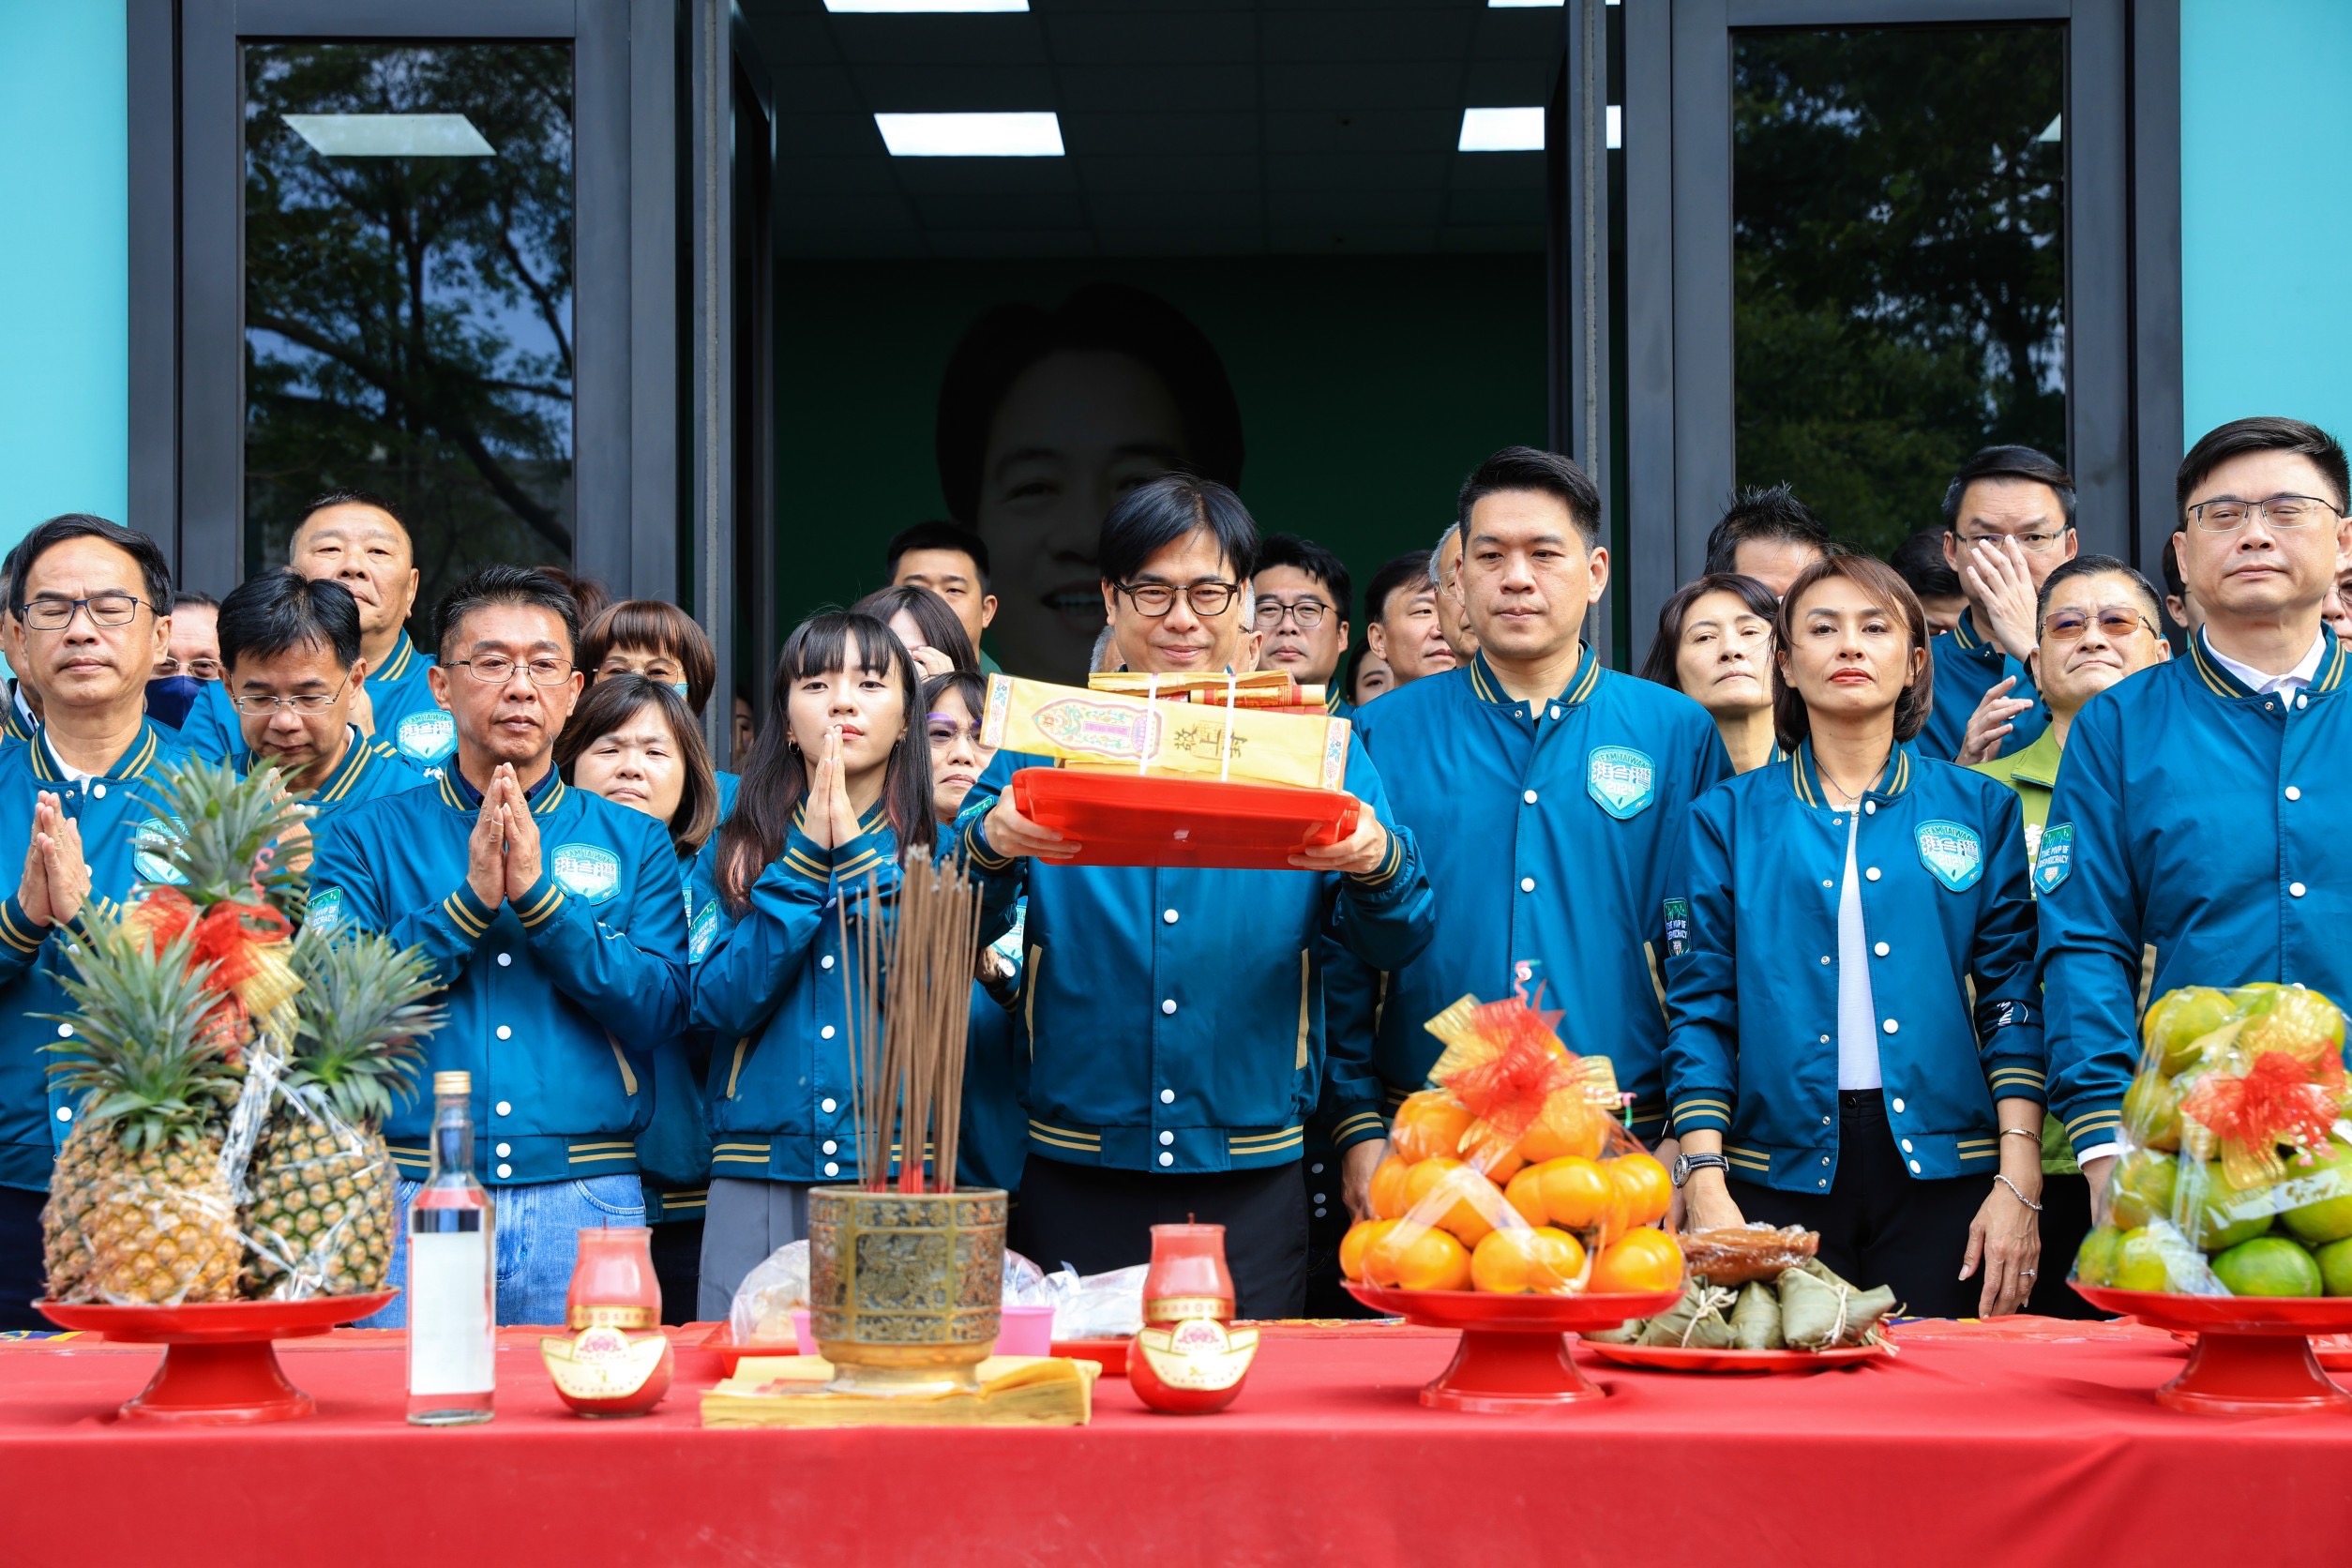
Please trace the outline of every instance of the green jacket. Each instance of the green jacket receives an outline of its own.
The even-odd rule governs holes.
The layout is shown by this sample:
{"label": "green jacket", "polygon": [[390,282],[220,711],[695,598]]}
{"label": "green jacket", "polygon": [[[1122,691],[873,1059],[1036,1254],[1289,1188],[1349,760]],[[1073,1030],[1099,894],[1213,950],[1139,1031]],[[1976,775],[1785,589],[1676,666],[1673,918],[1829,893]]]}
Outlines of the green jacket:
{"label": "green jacket", "polygon": [[[2043,730],[2028,746],[2013,753],[1969,766],[2009,786],[2018,794],[2024,816],[2024,847],[2028,872],[2034,862],[2047,817],[2061,754],[2056,728]],[[2079,1169],[2059,1120],[2046,1114],[2043,1138],[2044,1173],[2074,1173]]]}

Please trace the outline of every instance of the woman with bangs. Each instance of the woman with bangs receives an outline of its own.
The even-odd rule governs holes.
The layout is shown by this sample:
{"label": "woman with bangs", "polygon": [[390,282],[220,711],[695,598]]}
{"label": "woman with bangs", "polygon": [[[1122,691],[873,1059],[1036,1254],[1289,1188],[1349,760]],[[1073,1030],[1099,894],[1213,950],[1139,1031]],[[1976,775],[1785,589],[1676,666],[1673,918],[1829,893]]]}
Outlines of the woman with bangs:
{"label": "woman with bangs", "polygon": [[[779,655],[770,699],[776,720],[762,731],[747,760],[735,808],[717,835],[714,867],[724,931],[694,969],[692,1023],[715,1036],[707,1087],[714,1155],[700,1282],[700,1317],[723,1318],[743,1276],[779,1247],[806,1236],[807,1187],[858,1180],[850,1063],[852,989],[867,887],[886,902],[896,891],[904,849],[930,850],[936,839],[928,754],[914,662],[887,625],[868,614],[827,611],[798,626]],[[846,946],[834,906],[842,899],[852,924]]]}
{"label": "woman with bangs", "polygon": [[[708,635],[695,619],[672,603],[634,598],[611,604],[584,623],[580,641],[578,665],[593,683],[614,675],[636,674],[668,687],[684,701],[695,719],[701,719],[716,686],[717,658]],[[715,767],[719,820],[731,814],[739,782],[736,773]]]}
{"label": "woman with bangs", "polygon": [[1989,1316],[2019,1310],[2037,1275],[2045,1050],[2034,971],[2035,929],[2015,793],[1980,773],[1922,757],[1915,742],[1932,702],[1927,622],[1916,596],[1888,565],[1864,556],[1840,555],[1807,567],[1791,585],[1773,626],[1773,720],[1787,759],[1732,777],[1696,800],[1666,901],[1666,1074],[1688,1227],[1793,1224],[1818,1232],[1821,1260],[1857,1286],[1886,1285],[1919,1316]]}

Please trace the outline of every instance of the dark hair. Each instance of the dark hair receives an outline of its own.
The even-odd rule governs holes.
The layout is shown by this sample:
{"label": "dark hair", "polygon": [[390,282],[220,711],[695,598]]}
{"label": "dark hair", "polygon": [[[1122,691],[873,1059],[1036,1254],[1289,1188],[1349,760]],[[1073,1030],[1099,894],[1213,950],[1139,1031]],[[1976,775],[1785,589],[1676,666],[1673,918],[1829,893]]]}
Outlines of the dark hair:
{"label": "dark hair", "polygon": [[1117,499],[1100,526],[1096,551],[1102,580],[1115,585],[1131,581],[1155,554],[1200,529],[1208,530],[1244,594],[1257,566],[1259,544],[1256,523],[1232,490],[1224,484],[1187,474],[1168,474],[1139,485]]}
{"label": "dark hair", "polygon": [[[1794,752],[1810,734],[1809,714],[1801,695],[1782,672],[1782,663],[1792,647],[1793,612],[1805,592],[1831,578],[1847,579],[1905,620],[1912,652],[1926,652],[1930,640],[1924,609],[1907,583],[1888,565],[1861,552],[1842,551],[1828,556],[1801,571],[1778,607],[1774,624],[1775,656],[1772,662],[1773,716],[1777,741],[1786,751]],[[1913,740],[1933,710],[1933,657],[1922,661],[1918,676],[1897,696],[1892,731],[1897,744]]]}
{"label": "dark hair", "polygon": [[347,670],[362,656],[361,621],[354,597],[341,583],[330,579],[310,580],[289,568],[259,574],[236,587],[219,606],[218,631],[222,667],[233,670],[243,656],[273,657],[300,648],[331,650],[337,663]]}
{"label": "dark hair", "polygon": [[1965,593],[1956,572],[1945,561],[1942,543],[1946,529],[1933,525],[1913,532],[1898,546],[1890,558],[1890,564],[1922,599],[1931,596],[1941,598],[1960,596]]}
{"label": "dark hair", "polygon": [[577,662],[594,683],[596,669],[614,649],[632,648],[666,652],[676,659],[688,688],[685,700],[696,716],[704,713],[716,681],[716,656],[712,642],[701,625],[672,602],[649,599],[629,599],[611,604],[587,623],[580,637]]}
{"label": "dark hair", "polygon": [[95,538],[126,551],[139,568],[144,596],[156,616],[169,615],[175,600],[171,573],[159,548],[150,536],[92,514],[69,513],[52,517],[35,526],[9,553],[6,565],[10,608],[21,619],[24,580],[40,556],[52,549],[78,538]]}
{"label": "dark hair", "polygon": [[685,700],[664,684],[626,671],[592,684],[556,741],[552,758],[565,781],[576,784],[575,763],[596,741],[622,727],[648,706],[657,711],[677,746],[686,770],[682,797],[667,826],[674,851],[682,856],[698,852],[719,823],[719,798],[711,756],[700,726]]}
{"label": "dark hair", "polygon": [[337,505],[362,505],[380,511],[392,520],[404,535],[410,533],[405,519],[392,502],[379,493],[357,488],[332,489],[312,498],[305,506],[302,520],[306,521],[317,512]]}
{"label": "dark hair", "polygon": [[1184,426],[1184,469],[1229,487],[1240,483],[1244,453],[1242,421],[1231,385],[1214,346],[1182,312],[1155,295],[1122,284],[1095,283],[1078,288],[1050,312],[1029,302],[994,306],[974,321],[956,345],[942,381],[935,425],[935,453],[940,483],[951,516],[970,527],[977,518],[989,432],[1003,397],[1024,373],[1058,351],[1106,351],[1124,354],[1150,368],[1168,387]]}
{"label": "dark hair", "polygon": [[2090,576],[2113,573],[2126,577],[2146,602],[2152,633],[2162,641],[2164,608],[2161,596],[2145,576],[2120,559],[2106,555],[2093,554],[2078,556],[2056,568],[2043,585],[2037,599],[2037,621],[2046,620],[2054,589],[2066,580]]}
{"label": "dark hair", "polygon": [[1367,638],[1358,641],[1335,675],[1337,689],[1343,700],[1352,704],[1357,703],[1356,687],[1357,679],[1367,662],[1374,657]]}
{"label": "dark hair", "polygon": [[1638,675],[1642,678],[1681,691],[1678,659],[1684,621],[1691,608],[1699,598],[1716,592],[1736,595],[1750,611],[1770,624],[1777,622],[1779,606],[1768,587],[1757,580],[1735,573],[1710,573],[1681,586],[1662,607],[1657,630]]}
{"label": "dark hair", "polygon": [[204,593],[178,589],[174,595],[173,608],[174,611],[190,607],[219,609],[222,603],[220,599]]}
{"label": "dark hair", "polygon": [[896,674],[906,710],[907,732],[887,761],[882,800],[902,852],[935,842],[927,744],[904,744],[918,735],[920,691],[912,659],[885,623],[865,613],[822,611],[795,628],[777,656],[770,698],[772,722],[761,729],[744,765],[735,808],[719,830],[717,881],[723,897],[737,913],[746,907],[749,886],[781,852],[807,787],[807,767],[791,734],[790,698],[800,679],[854,665],[862,671]]}
{"label": "dark hair", "polygon": [[1318,542],[1289,533],[1275,533],[1263,537],[1253,576],[1274,567],[1289,567],[1319,580],[1333,600],[1338,620],[1349,620],[1352,602],[1352,582],[1348,569],[1337,554]]}
{"label": "dark hair", "polygon": [[445,663],[449,659],[453,636],[467,616],[480,609],[502,604],[522,605],[546,610],[560,618],[576,664],[579,641],[579,615],[577,602],[565,583],[549,569],[501,564],[479,568],[445,592],[434,610],[434,629],[437,656]]}
{"label": "dark hair", "polygon": [[1366,624],[1382,620],[1389,598],[1401,588],[1417,592],[1425,587],[1435,587],[1429,572],[1429,556],[1425,551],[1410,550],[1391,558],[1376,570],[1367,588],[1364,605]]}
{"label": "dark hair", "polygon": [[2186,596],[2187,587],[2179,558],[2177,534],[2168,534],[2165,538],[2161,560],[2162,574],[2168,596]]}
{"label": "dark hair", "polygon": [[1783,542],[1809,546],[1828,553],[1832,541],[1827,527],[1786,482],[1767,487],[1751,487],[1739,490],[1706,540],[1706,573],[1716,575],[1735,573],[1737,547],[1745,542]]}
{"label": "dark hair", "polygon": [[921,632],[925,643],[946,655],[957,670],[978,670],[978,659],[968,632],[947,601],[933,590],[917,584],[889,585],[867,595],[851,606],[852,613],[870,615],[887,625],[902,611],[911,616]]}
{"label": "dark hair", "polygon": [[1458,493],[1456,521],[1467,532],[1474,504],[1490,494],[1507,491],[1533,491],[1551,495],[1564,504],[1573,522],[1588,548],[1599,542],[1601,497],[1591,478],[1570,458],[1529,446],[1514,445],[1494,452],[1467,478]]}
{"label": "dark hair", "polygon": [[611,592],[601,580],[582,576],[556,566],[541,565],[537,569],[565,587],[573,597],[577,626],[584,627],[597,619],[613,602]]}
{"label": "dark hair", "polygon": [[2076,502],[2075,483],[2065,468],[2054,459],[2033,447],[2013,445],[1988,446],[1976,452],[1961,464],[1946,491],[1941,507],[1945,530],[1955,530],[1965,493],[1972,484],[1988,478],[2037,482],[2052,490],[2059,501],[2066,528],[2074,527]]}
{"label": "dark hair", "polygon": [[960,698],[975,722],[985,715],[988,683],[974,671],[958,668],[926,679],[921,686],[920,702],[927,716],[940,696],[951,690]]}
{"label": "dark hair", "polygon": [[2275,416],[2255,416],[2232,421],[2205,433],[2185,455],[2177,473],[2177,510],[2185,526],[2190,495],[2224,462],[2245,454],[2262,451],[2282,451],[2312,459],[2334,491],[2333,501],[2340,514],[2352,506],[2352,475],[2348,475],[2345,453],[2334,437],[2316,426],[2299,420]]}
{"label": "dark hair", "polygon": [[975,531],[948,520],[926,520],[909,526],[891,537],[886,550],[885,573],[895,580],[901,558],[908,552],[929,550],[955,551],[966,554],[972,562],[984,595],[988,590],[992,570],[988,547]]}

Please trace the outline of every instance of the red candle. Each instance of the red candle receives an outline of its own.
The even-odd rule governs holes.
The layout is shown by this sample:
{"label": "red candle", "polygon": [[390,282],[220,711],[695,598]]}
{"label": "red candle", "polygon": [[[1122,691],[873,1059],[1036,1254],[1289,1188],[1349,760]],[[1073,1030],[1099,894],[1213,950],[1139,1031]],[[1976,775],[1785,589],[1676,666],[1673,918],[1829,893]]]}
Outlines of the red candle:
{"label": "red candle", "polygon": [[1146,1323],[1165,1323],[1202,1318],[1229,1323],[1235,1315],[1234,1287],[1226,1261],[1222,1224],[1153,1225],[1153,1252],[1142,1294]]}
{"label": "red candle", "polygon": [[660,1327],[660,1289],[650,1254],[651,1230],[646,1228],[612,1228],[580,1230],[575,1268],[566,1295],[566,1327],[575,1337],[544,1337],[542,1354],[561,1396],[576,1412],[594,1416],[635,1415],[649,1411],[665,1395],[672,1378],[673,1352]]}

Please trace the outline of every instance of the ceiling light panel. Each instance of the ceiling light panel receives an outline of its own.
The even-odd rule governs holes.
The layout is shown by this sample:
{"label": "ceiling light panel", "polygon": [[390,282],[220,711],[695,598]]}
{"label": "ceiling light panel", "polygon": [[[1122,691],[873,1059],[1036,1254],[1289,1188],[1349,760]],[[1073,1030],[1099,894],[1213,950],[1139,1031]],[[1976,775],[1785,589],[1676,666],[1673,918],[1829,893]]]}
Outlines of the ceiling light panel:
{"label": "ceiling light panel", "polygon": [[877,113],[873,116],[889,153],[895,157],[1060,158],[1065,154],[1057,115],[1051,112],[996,113]]}
{"label": "ceiling light panel", "polygon": [[1504,152],[1543,151],[1545,144],[1545,108],[1538,106],[1470,108],[1464,111],[1457,145],[1460,152]]}

